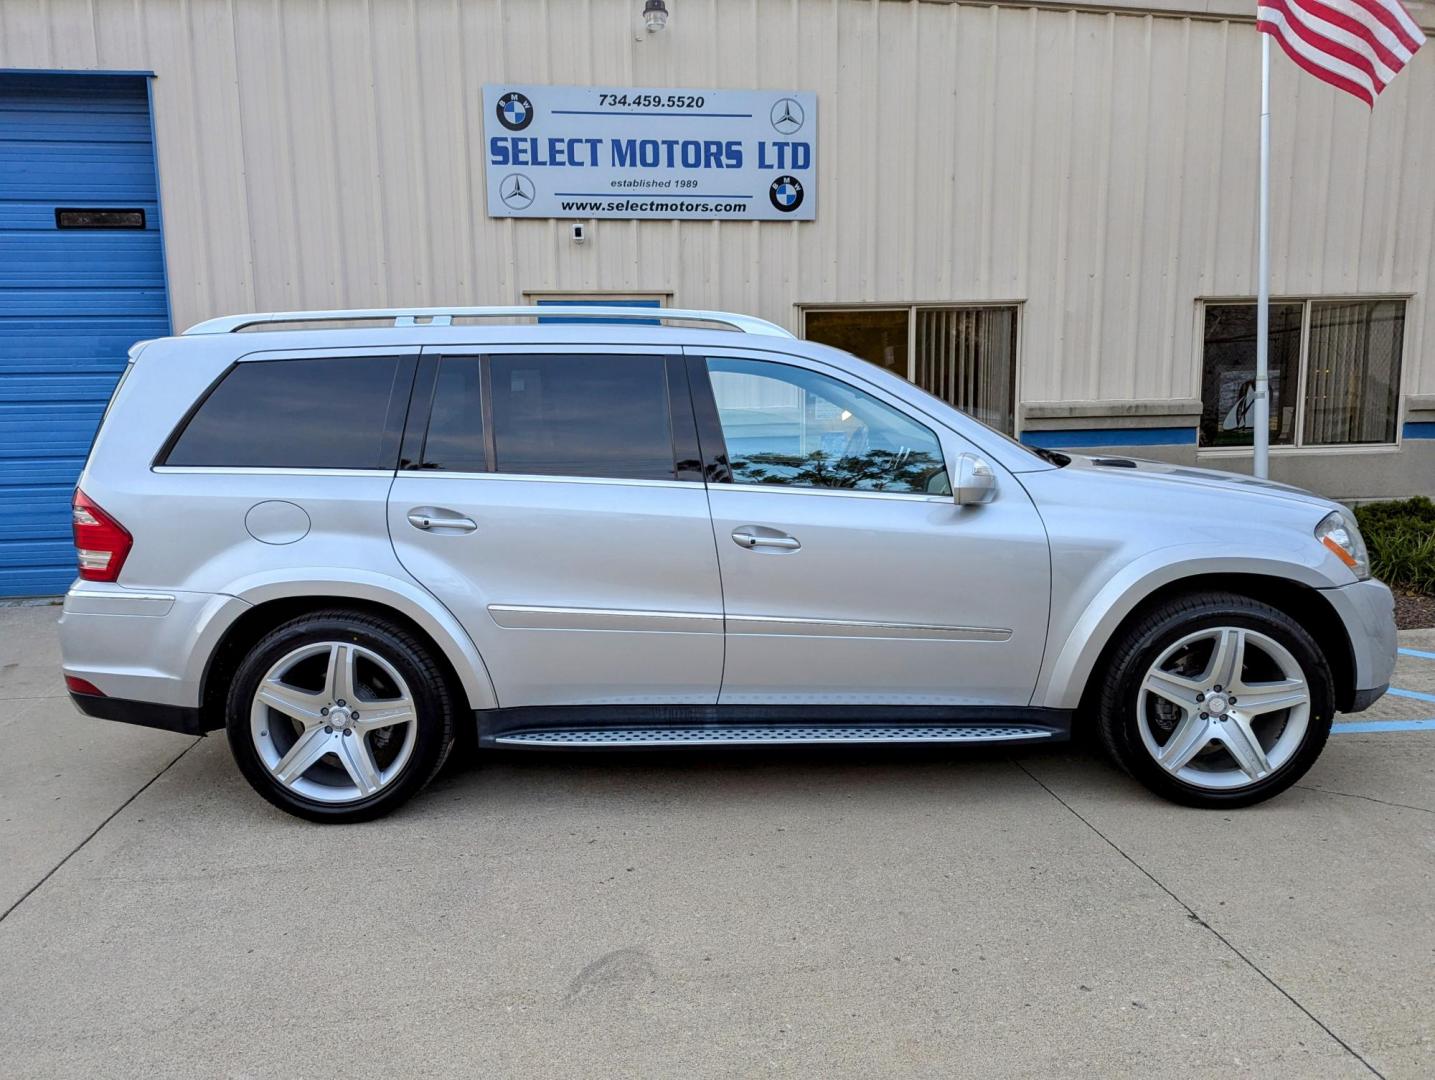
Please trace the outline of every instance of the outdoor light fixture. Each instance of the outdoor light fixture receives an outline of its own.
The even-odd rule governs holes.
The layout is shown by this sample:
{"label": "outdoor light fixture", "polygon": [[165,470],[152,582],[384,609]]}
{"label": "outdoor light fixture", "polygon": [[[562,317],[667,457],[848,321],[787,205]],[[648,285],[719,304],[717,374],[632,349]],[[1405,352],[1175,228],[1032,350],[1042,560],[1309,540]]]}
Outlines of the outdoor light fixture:
{"label": "outdoor light fixture", "polygon": [[643,12],[643,19],[648,33],[656,33],[662,31],[666,27],[669,15],[665,0],[645,0]]}

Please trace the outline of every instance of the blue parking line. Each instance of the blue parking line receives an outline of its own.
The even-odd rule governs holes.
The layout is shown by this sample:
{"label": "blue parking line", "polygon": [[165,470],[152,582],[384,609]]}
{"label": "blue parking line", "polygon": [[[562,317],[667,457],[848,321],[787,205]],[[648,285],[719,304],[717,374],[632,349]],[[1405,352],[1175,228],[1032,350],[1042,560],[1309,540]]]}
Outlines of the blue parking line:
{"label": "blue parking line", "polygon": [[1391,688],[1386,691],[1391,696],[1407,698],[1426,702],[1435,703],[1435,694],[1426,693],[1395,688]]}
{"label": "blue parking line", "polygon": [[1424,651],[1415,649],[1402,647],[1397,650],[1402,655],[1410,656],[1425,659],[1435,660],[1435,652]]}
{"label": "blue parking line", "polygon": [[1435,719],[1416,719],[1412,720],[1366,721],[1336,723],[1332,725],[1332,734],[1435,730]]}

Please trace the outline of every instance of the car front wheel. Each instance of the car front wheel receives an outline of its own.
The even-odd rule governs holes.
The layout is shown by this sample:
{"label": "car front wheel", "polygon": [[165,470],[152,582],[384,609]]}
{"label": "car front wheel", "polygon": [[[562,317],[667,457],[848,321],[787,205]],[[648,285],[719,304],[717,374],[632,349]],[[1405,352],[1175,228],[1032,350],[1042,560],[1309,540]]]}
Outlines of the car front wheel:
{"label": "car front wheel", "polygon": [[1318,645],[1299,623],[1275,607],[1238,595],[1221,593],[1182,597],[1165,602],[1134,625],[1117,646],[1100,689],[1098,723],[1104,747],[1119,764],[1157,793],[1182,804],[1205,807],[1238,807],[1265,800],[1293,785],[1314,763],[1329,736],[1333,715],[1333,682],[1329,666]]}

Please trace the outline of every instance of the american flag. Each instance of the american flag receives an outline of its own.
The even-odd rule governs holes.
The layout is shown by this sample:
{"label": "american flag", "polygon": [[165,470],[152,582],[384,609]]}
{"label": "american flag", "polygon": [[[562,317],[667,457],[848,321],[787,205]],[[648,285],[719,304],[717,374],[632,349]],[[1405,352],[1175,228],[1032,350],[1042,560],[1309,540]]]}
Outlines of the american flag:
{"label": "american flag", "polygon": [[1359,98],[1373,108],[1375,99],[1427,39],[1399,0],[1258,0],[1257,29],[1273,36],[1292,61],[1316,77]]}

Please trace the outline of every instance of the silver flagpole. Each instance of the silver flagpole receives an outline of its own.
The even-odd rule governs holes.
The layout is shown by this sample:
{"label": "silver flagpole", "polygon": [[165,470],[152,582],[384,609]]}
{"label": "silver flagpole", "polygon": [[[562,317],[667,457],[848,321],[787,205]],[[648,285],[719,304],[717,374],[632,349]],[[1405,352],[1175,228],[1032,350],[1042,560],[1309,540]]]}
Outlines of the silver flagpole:
{"label": "silver flagpole", "polygon": [[1257,343],[1254,412],[1254,447],[1253,474],[1259,478],[1267,478],[1269,465],[1269,364],[1268,349],[1269,327],[1269,168],[1270,142],[1269,90],[1270,72],[1270,34],[1262,33],[1262,59],[1260,143]]}

